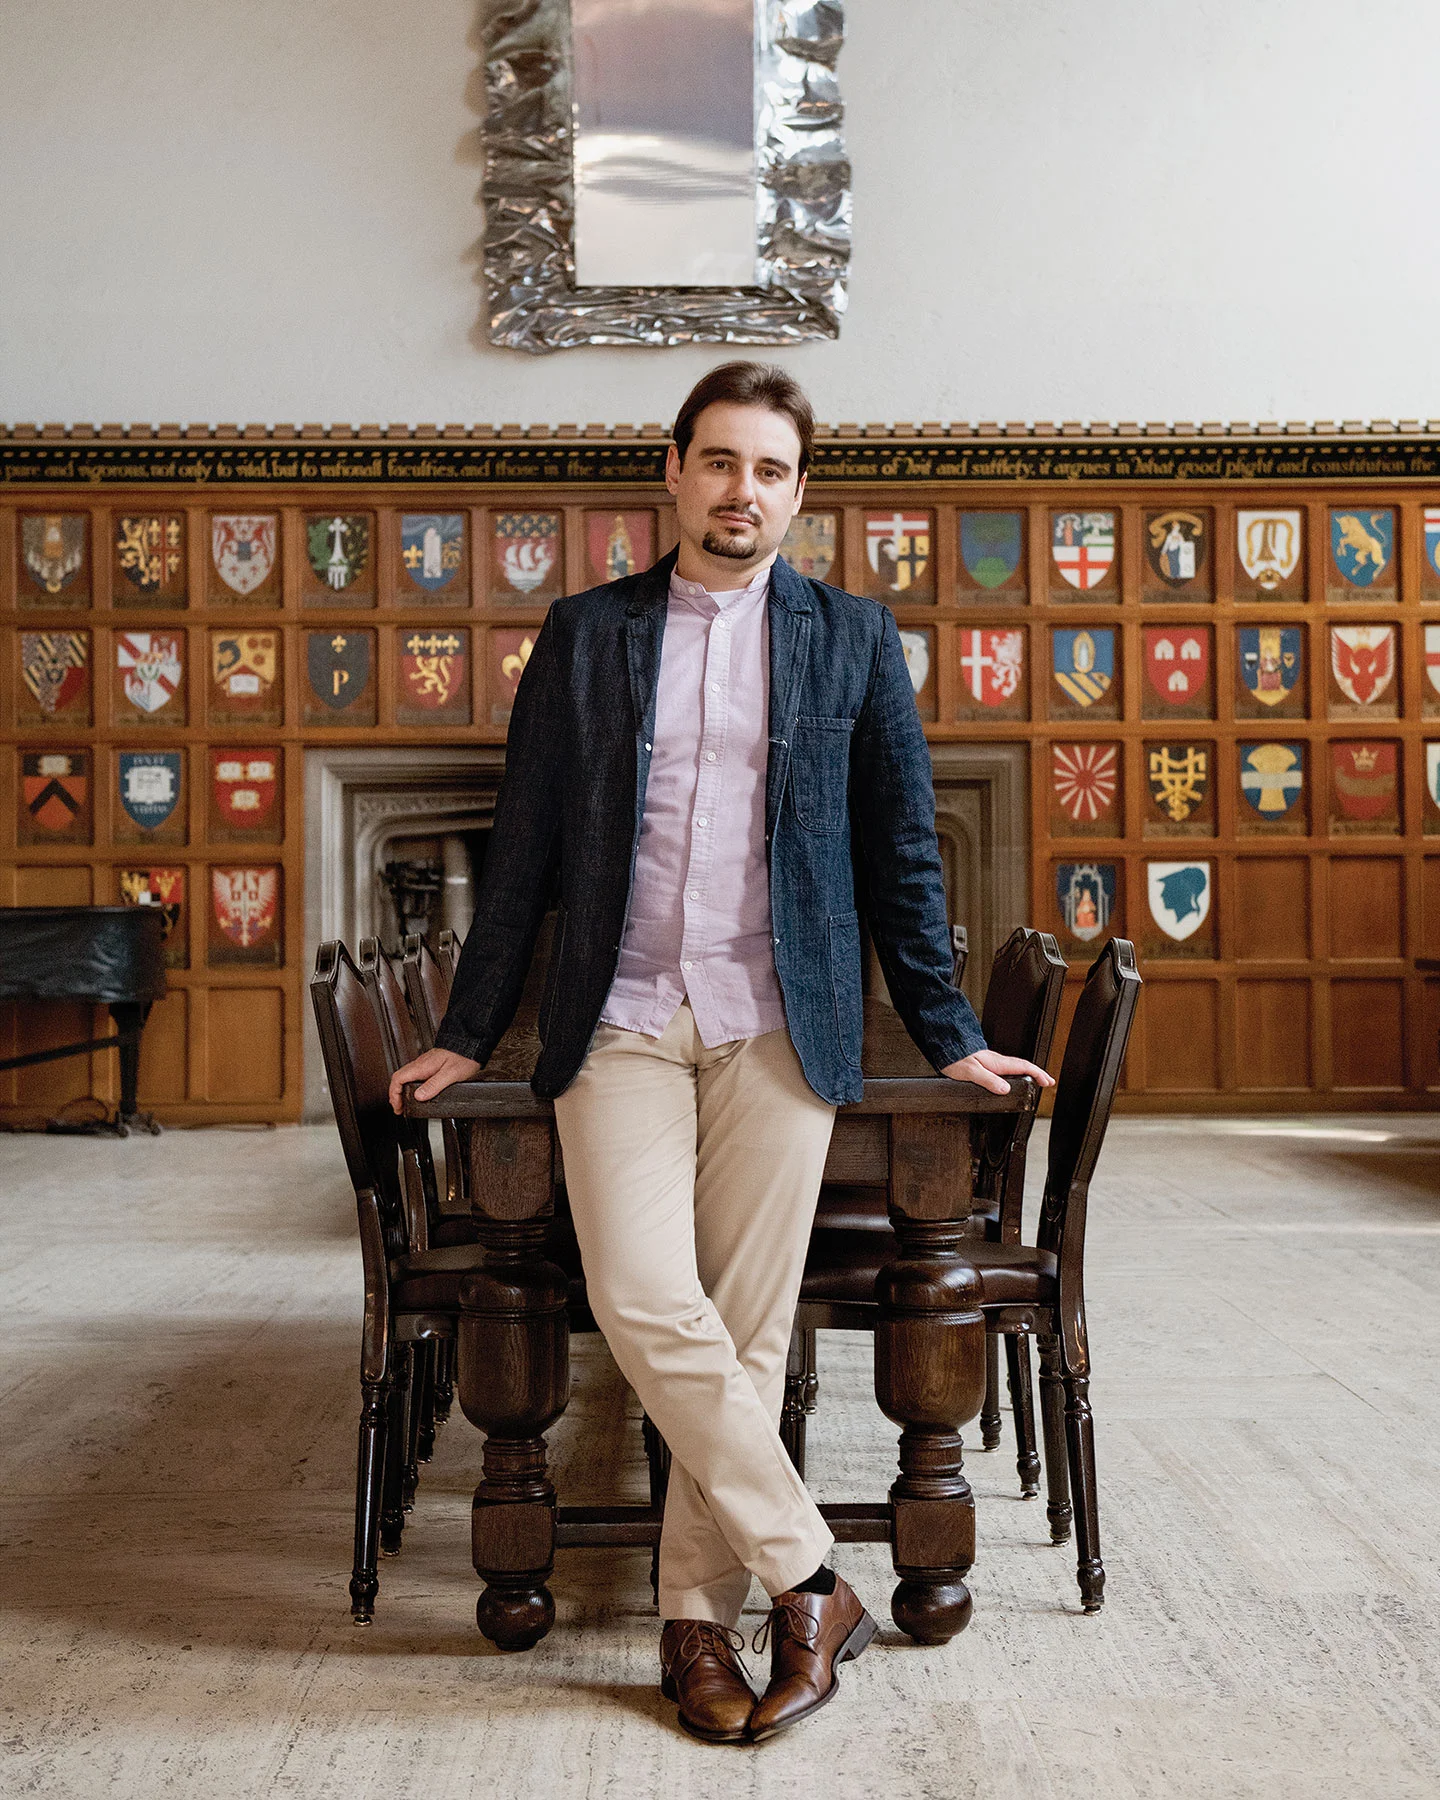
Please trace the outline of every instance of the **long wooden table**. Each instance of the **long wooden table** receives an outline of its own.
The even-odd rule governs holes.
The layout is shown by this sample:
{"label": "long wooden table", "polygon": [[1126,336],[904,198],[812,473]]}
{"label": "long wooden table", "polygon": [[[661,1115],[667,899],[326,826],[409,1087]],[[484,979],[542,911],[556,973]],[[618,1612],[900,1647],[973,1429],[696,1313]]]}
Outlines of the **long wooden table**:
{"label": "long wooden table", "polygon": [[[968,1622],[972,1603],[964,1579],[975,1558],[974,1504],[961,1464],[960,1428],[978,1415],[985,1395],[985,1350],[979,1279],[962,1252],[973,1200],[972,1117],[1035,1111],[1039,1091],[1030,1079],[1013,1081],[1004,1096],[938,1076],[914,1047],[889,1005],[867,1000],[863,1100],[839,1111],[826,1168],[826,1181],[884,1187],[901,1250],[879,1283],[874,1386],[880,1408],[900,1427],[899,1473],[884,1501],[821,1507],[839,1540],[890,1542],[898,1582],[893,1609],[907,1630],[929,1642],[944,1642]],[[485,1585],[476,1608],[480,1630],[501,1648],[529,1648],[551,1628],[555,1608],[548,1584],[557,1545],[658,1543],[661,1512],[654,1506],[561,1507],[548,1473],[545,1434],[563,1414],[570,1392],[568,1283],[545,1253],[563,1171],[551,1107],[516,1076],[532,1047],[507,1043],[480,1078],[423,1103],[405,1090],[410,1116],[459,1120],[467,1126],[471,1204],[486,1259],[462,1284],[458,1342],[458,1392],[465,1415],[487,1435],[472,1515],[472,1559]]]}

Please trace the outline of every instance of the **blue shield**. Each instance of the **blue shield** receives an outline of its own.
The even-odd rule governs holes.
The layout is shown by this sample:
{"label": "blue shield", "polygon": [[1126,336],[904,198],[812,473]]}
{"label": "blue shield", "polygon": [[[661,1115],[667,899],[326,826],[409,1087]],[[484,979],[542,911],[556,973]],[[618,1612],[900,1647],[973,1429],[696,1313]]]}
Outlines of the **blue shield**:
{"label": "blue shield", "polygon": [[1394,516],[1391,509],[1357,509],[1336,509],[1331,512],[1331,548],[1335,566],[1346,581],[1359,588],[1370,588],[1390,565],[1393,554]]}
{"label": "blue shield", "polygon": [[181,789],[182,752],[136,752],[119,754],[119,794],[123,809],[137,827],[150,832],[166,824],[178,803]]}
{"label": "blue shield", "polygon": [[1278,819],[1291,811],[1299,800],[1304,786],[1303,747],[1300,743],[1243,743],[1239,745],[1241,791],[1247,803],[1261,817],[1268,820]]}
{"label": "blue shield", "polygon": [[1066,694],[1079,705],[1089,707],[1107,692],[1113,681],[1115,665],[1115,631],[1113,627],[1092,626],[1075,629],[1056,629],[1053,634],[1053,671],[1055,681]]}
{"label": "blue shield", "polygon": [[1440,574],[1440,507],[1426,507],[1423,514],[1425,555],[1426,561],[1432,573]]}
{"label": "blue shield", "polygon": [[960,519],[960,551],[964,567],[977,584],[988,589],[999,587],[1013,574],[1019,565],[1022,548],[1022,522],[1020,513],[990,512],[962,512]]}
{"label": "blue shield", "polygon": [[1267,705],[1277,705],[1295,685],[1301,672],[1302,635],[1299,627],[1260,626],[1239,629],[1240,674],[1245,686]]}
{"label": "blue shield", "polygon": [[1109,863],[1064,863],[1056,867],[1056,893],[1058,907],[1068,932],[1081,942],[1088,942],[1097,937],[1106,929],[1114,908],[1116,889],[1116,866]]}
{"label": "blue shield", "polygon": [[418,585],[432,593],[449,585],[459,570],[463,561],[465,520],[462,514],[445,515],[401,515],[401,559],[410,578]]}

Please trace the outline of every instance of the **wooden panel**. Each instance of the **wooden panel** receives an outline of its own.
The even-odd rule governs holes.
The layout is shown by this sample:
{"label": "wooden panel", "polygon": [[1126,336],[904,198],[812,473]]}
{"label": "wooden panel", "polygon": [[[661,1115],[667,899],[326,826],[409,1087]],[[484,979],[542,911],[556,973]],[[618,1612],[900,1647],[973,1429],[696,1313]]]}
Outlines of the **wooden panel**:
{"label": "wooden panel", "polygon": [[[49,1118],[68,1102],[79,1100],[92,1092],[92,1065],[99,1066],[107,1056],[114,1058],[114,1051],[74,1057],[14,1071],[13,1103],[33,1120]],[[12,1014],[16,1054],[40,1051],[110,1033],[102,1027],[109,1015],[105,1010],[78,1003],[15,1003]]]}
{"label": "wooden panel", "polygon": [[208,1099],[230,1102],[279,1101],[283,1092],[283,994],[274,988],[210,989],[208,997]]}
{"label": "wooden panel", "polygon": [[1209,1092],[1219,1088],[1218,1027],[1218,984],[1210,980],[1154,980],[1148,984],[1141,999],[1146,1012],[1146,1088],[1168,1093]]}
{"label": "wooden panel", "polygon": [[187,1096],[187,1056],[188,994],[184,989],[170,992],[152,1007],[142,1037],[138,1084],[139,1103],[145,1111],[168,1103],[183,1102]]}
{"label": "wooden panel", "polygon": [[1332,1049],[1335,1087],[1400,1089],[1404,1084],[1403,983],[1398,980],[1340,979],[1331,983]]}
{"label": "wooden panel", "polygon": [[1329,919],[1332,956],[1338,959],[1363,960],[1398,958],[1403,954],[1403,906],[1404,866],[1400,857],[1344,857],[1331,860],[1329,872]]}
{"label": "wooden panel", "polygon": [[1309,953],[1309,912],[1310,858],[1296,857],[1238,857],[1235,864],[1235,903],[1234,956],[1239,961],[1307,960]]}
{"label": "wooden panel", "polygon": [[1236,990],[1236,1053],[1237,1084],[1243,1088],[1305,1090],[1311,1085],[1311,986],[1307,980],[1284,981],[1240,980]]}
{"label": "wooden panel", "polygon": [[88,905],[92,903],[92,873],[89,865],[62,864],[46,866],[22,866],[16,869],[15,902],[17,906],[48,907]]}
{"label": "wooden panel", "polygon": [[1440,958],[1440,857],[1426,857],[1421,860],[1421,929],[1418,953],[1429,958]]}

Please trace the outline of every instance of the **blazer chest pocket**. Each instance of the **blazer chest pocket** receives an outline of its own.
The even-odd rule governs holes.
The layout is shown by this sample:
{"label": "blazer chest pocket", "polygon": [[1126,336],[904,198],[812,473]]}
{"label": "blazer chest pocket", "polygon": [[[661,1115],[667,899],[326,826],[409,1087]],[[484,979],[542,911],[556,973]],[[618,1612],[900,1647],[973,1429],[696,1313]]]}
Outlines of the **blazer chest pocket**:
{"label": "blazer chest pocket", "polygon": [[839,833],[846,829],[848,821],[849,765],[853,720],[848,718],[809,717],[797,717],[791,740],[790,781],[796,814],[803,828],[815,833]]}

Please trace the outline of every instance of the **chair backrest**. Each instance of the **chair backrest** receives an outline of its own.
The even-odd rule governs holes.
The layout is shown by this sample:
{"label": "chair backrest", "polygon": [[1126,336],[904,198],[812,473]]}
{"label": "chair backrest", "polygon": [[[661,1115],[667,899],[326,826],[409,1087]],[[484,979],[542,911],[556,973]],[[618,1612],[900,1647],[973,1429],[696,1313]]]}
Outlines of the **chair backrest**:
{"label": "chair backrest", "polygon": [[461,944],[453,930],[446,928],[438,933],[436,959],[444,979],[446,1003],[448,1005],[449,994],[460,956]]}
{"label": "chair backrest", "polygon": [[416,1028],[424,1049],[433,1048],[437,1029],[448,1005],[453,968],[441,965],[424,937],[413,934],[406,937],[403,947],[403,982]]}
{"label": "chair backrest", "polygon": [[1057,1084],[1050,1133],[1048,1173],[1037,1242],[1059,1256],[1062,1327],[1076,1338],[1069,1348],[1076,1355],[1084,1358],[1083,1309],[1079,1303],[1083,1271],[1083,1247],[1088,1190],[1106,1132],[1142,984],[1131,942],[1117,938],[1109,940],[1089,971],[1072,1019]]}
{"label": "chair backrest", "polygon": [[962,985],[969,954],[968,929],[965,925],[951,925],[950,930],[953,959],[951,981],[951,985],[958,990]]}
{"label": "chair backrest", "polygon": [[397,1068],[411,1061],[421,1053],[423,1046],[404,986],[391,960],[375,937],[360,939],[358,962],[361,975],[384,1022]]}
{"label": "chair backrest", "polygon": [[[1052,935],[1022,926],[1016,928],[994,956],[982,1014],[982,1028],[989,1048],[1045,1066],[1052,1048],[1067,966]],[[972,1133],[976,1197],[987,1219],[986,1234],[1017,1243],[1020,1238],[1026,1155],[1035,1113],[977,1118]]]}
{"label": "chair backrest", "polygon": [[369,1194],[378,1210],[387,1253],[397,1256],[409,1247],[400,1166],[402,1151],[401,1122],[390,1109],[388,1098],[390,1063],[384,1029],[360,973],[339,940],[324,943],[319,947],[311,994],[334,1113],[347,1165],[358,1198]]}

